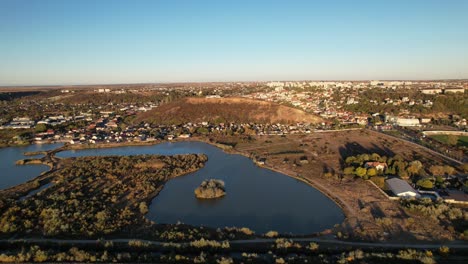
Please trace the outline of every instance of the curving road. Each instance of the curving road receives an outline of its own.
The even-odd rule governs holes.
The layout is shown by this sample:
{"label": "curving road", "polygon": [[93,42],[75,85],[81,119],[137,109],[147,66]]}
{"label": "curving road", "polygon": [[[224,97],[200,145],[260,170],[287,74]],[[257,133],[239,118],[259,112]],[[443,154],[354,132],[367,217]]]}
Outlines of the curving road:
{"label": "curving road", "polygon": [[[443,243],[409,243],[371,242],[343,241],[334,239],[314,238],[291,238],[292,241],[297,242],[313,242],[321,244],[329,244],[328,247],[333,247],[335,248],[342,247],[373,248],[380,248],[403,249],[409,248],[416,249],[438,249],[442,246],[446,246],[453,249],[468,249],[468,242],[460,241],[450,241]],[[131,241],[141,241],[147,244],[158,246],[162,246],[170,242],[166,242],[140,239],[110,239],[106,240],[66,239],[53,239],[45,238],[41,239],[35,238],[27,238],[23,239],[1,239],[0,242],[16,243],[14,242],[45,243],[68,244],[96,244],[110,241],[116,243],[127,243]],[[242,245],[268,243],[275,243],[276,238],[256,238],[258,239],[246,240],[227,240],[232,245]],[[188,246],[190,242],[183,242],[181,243],[174,243],[183,246]]]}
{"label": "curving road", "polygon": [[433,154],[437,155],[453,162],[457,164],[462,165],[463,163],[457,160],[447,156],[439,152],[433,150],[424,146],[402,138],[380,132],[374,130],[366,129],[369,131],[394,138],[400,140],[401,140],[411,145],[421,148],[430,153]]}

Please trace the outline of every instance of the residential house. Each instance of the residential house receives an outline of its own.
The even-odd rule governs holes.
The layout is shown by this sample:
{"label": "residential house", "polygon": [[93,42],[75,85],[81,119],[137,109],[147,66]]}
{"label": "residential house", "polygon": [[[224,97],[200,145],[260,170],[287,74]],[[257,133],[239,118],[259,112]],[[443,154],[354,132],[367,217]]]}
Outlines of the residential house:
{"label": "residential house", "polygon": [[374,168],[381,171],[385,170],[387,168],[387,164],[386,163],[378,162],[366,162],[365,164],[365,168]]}

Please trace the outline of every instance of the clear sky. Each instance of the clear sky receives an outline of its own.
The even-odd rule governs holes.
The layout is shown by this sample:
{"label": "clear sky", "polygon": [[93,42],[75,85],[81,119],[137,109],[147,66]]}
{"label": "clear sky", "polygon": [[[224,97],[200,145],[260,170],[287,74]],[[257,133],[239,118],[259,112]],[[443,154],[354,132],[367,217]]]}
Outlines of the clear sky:
{"label": "clear sky", "polygon": [[468,78],[468,0],[391,0],[347,1],[328,0],[319,1],[271,0],[265,1],[245,0],[190,0],[145,1],[93,0],[0,0],[0,85],[30,85],[210,81],[290,80],[389,79],[423,79]]}

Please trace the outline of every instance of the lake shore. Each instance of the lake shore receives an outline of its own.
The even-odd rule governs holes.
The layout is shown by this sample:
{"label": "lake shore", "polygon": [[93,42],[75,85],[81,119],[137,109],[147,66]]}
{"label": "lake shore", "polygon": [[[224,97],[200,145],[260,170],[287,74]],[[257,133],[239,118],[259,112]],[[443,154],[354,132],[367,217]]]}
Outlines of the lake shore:
{"label": "lake shore", "polygon": [[[40,154],[49,153],[53,153],[54,155],[59,152],[70,150],[100,149],[111,148],[141,146],[151,146],[169,142],[169,143],[184,142],[201,142],[209,144],[218,148],[229,154],[240,155],[244,156],[250,159],[254,162],[253,157],[247,152],[240,151],[228,145],[218,143],[210,141],[207,137],[192,137],[190,138],[170,140],[156,140],[152,141],[130,142],[109,143],[87,144],[65,144],[61,147],[50,151],[40,151]],[[260,165],[258,163],[257,166],[277,172],[300,181],[316,189],[337,204],[342,210],[346,218],[354,217],[356,213],[346,206],[345,202],[338,196],[328,190],[322,185],[316,181],[313,181],[300,176],[296,173],[292,171],[274,167],[267,164]],[[25,153],[29,155],[34,155],[39,153]],[[49,167],[53,168],[54,165],[47,163]]]}
{"label": "lake shore", "polygon": [[[94,144],[75,144],[77,145],[66,144],[57,152],[69,150],[99,149],[110,148],[140,146],[150,146],[164,143],[189,142],[201,142],[209,144],[218,148],[228,154],[241,155],[250,159],[255,163],[253,157],[247,152],[239,151],[231,146],[210,141],[207,137],[191,137],[183,139],[166,140],[135,142],[106,143]],[[345,218],[354,217],[355,213],[337,196],[327,190],[324,186],[317,182],[300,176],[298,174],[291,171],[273,167],[267,164],[261,165],[257,164],[257,166],[288,176],[304,183],[314,188],[331,200],[342,209]],[[329,229],[326,233],[330,233]]]}
{"label": "lake shore", "polygon": [[[340,238],[344,239],[372,241],[412,241],[416,243],[423,241],[451,241],[455,239],[452,232],[448,232],[440,225],[424,216],[405,211],[399,204],[386,198],[376,186],[360,179],[343,177],[339,174],[341,169],[340,158],[344,153],[351,152],[356,149],[383,152],[395,152],[403,156],[407,153],[407,148],[402,141],[380,134],[373,137],[365,130],[355,131],[320,133],[313,133],[309,135],[267,136],[256,136],[252,142],[231,136],[214,138],[202,137],[195,137],[170,141],[134,142],[103,144],[69,145],[63,147],[58,151],[78,149],[109,148],[131,146],[149,146],[169,142],[197,141],[209,144],[219,148],[229,154],[237,154],[247,157],[255,162],[256,158],[267,155],[266,162],[257,166],[281,173],[309,185],[327,197],[340,207],[345,217],[344,221],[331,230],[326,230],[325,233],[340,234]],[[408,219],[432,227],[424,230],[408,224]],[[428,158],[439,158],[416,147],[415,151]],[[380,219],[389,219],[392,224],[386,226],[375,222]],[[308,156],[308,162],[303,164],[296,162],[301,155]],[[325,169],[333,172],[331,177],[325,177]],[[234,141],[234,146],[216,143]],[[283,162],[284,157],[292,157],[289,162]],[[284,154],[276,154],[286,150],[293,150]],[[390,143],[399,145],[388,149]]]}

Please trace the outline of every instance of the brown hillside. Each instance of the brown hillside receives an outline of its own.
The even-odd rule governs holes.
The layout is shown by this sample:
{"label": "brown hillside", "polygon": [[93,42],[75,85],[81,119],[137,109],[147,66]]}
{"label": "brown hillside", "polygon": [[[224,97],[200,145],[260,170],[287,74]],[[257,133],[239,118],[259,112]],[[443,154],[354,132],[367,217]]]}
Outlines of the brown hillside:
{"label": "brown hillside", "polygon": [[200,122],[205,121],[217,123],[222,122],[246,122],[269,123],[283,123],[288,124],[300,122],[305,122],[316,123],[322,120],[318,117],[300,110],[274,103],[244,98],[184,98],[184,99],[165,104],[148,112],[139,114],[136,118],[134,122],[145,122],[163,124],[177,124],[189,122]]}

